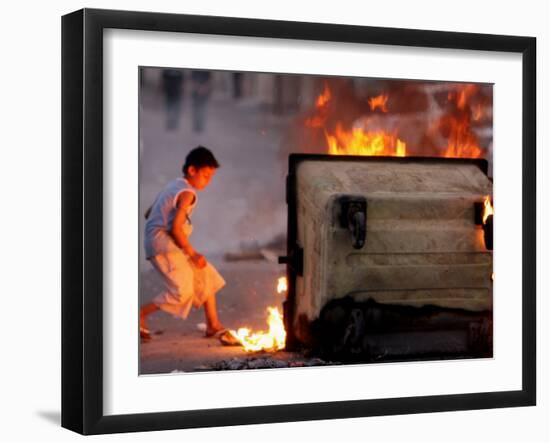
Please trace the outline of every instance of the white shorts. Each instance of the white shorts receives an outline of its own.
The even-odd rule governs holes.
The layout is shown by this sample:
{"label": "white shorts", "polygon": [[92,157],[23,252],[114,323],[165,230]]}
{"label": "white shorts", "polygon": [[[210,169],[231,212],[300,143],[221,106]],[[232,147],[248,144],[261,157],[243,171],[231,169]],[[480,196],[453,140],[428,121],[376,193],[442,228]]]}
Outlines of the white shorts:
{"label": "white shorts", "polygon": [[204,268],[200,269],[192,263],[189,257],[180,250],[175,250],[164,254],[160,254],[149,259],[153,265],[162,276],[165,290],[153,299],[153,303],[166,312],[183,319],[187,317],[192,306],[199,307],[225,285],[225,281],[215,268],[208,262]]}

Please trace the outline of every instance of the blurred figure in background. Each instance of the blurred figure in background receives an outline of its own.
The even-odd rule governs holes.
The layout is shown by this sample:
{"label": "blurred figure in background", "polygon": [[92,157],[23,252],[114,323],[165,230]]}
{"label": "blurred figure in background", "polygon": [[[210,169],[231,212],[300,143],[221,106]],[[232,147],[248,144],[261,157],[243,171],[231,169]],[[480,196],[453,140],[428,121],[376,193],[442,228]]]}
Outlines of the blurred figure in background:
{"label": "blurred figure in background", "polygon": [[238,72],[234,72],[232,78],[233,76],[233,98],[237,100],[241,98],[242,96],[242,89],[243,73]]}
{"label": "blurred figure in background", "polygon": [[174,69],[164,69],[162,75],[162,85],[165,98],[166,122],[166,127],[169,131],[178,128],[182,104],[182,98],[184,90],[184,74],[182,71]]}
{"label": "blurred figure in background", "polygon": [[204,130],[206,114],[206,106],[211,90],[211,72],[207,71],[192,71],[191,75],[192,85],[192,98],[193,120],[193,128],[194,132],[201,132]]}

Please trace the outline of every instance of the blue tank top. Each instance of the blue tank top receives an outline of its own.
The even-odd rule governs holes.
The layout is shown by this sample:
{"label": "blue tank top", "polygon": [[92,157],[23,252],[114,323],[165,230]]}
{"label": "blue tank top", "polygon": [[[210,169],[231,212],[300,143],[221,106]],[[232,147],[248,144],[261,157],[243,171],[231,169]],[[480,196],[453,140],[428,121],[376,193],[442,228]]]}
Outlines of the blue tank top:
{"label": "blue tank top", "polygon": [[171,235],[173,225],[173,221],[177,211],[177,203],[179,195],[185,191],[191,192],[194,196],[193,202],[189,208],[184,226],[182,228],[185,234],[189,236],[192,231],[192,226],[190,216],[197,202],[197,196],[195,191],[183,177],[170,181],[166,186],[157,196],[151,208],[151,211],[145,225],[144,245],[147,259],[159,254],[163,254],[180,249]]}

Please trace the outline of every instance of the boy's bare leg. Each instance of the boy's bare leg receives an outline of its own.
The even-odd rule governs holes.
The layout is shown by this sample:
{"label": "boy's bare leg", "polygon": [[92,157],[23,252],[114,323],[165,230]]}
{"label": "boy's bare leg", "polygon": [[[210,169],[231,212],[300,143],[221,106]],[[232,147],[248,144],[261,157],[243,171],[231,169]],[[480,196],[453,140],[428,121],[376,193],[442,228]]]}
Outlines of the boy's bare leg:
{"label": "boy's bare leg", "polygon": [[218,331],[224,328],[219,320],[217,312],[216,303],[216,298],[214,294],[205,301],[204,306],[205,316],[207,325],[206,336],[214,335]]}
{"label": "boy's bare leg", "polygon": [[140,308],[140,328],[148,329],[147,328],[146,321],[146,316],[147,316],[159,310],[160,309],[157,304],[152,303],[150,303],[145,305]]}

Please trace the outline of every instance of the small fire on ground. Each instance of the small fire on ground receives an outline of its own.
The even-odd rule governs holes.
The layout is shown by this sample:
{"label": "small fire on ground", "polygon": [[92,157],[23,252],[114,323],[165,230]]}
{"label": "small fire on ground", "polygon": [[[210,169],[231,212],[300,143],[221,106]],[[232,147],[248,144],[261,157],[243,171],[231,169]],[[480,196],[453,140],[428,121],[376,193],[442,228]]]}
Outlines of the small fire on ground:
{"label": "small fire on ground", "polygon": [[[237,330],[229,330],[232,335],[242,346],[245,350],[251,352],[264,351],[273,352],[285,348],[286,334],[284,326],[283,317],[278,308],[272,306],[267,308],[268,318],[267,317],[268,331],[259,331],[253,332],[250,328],[242,327]],[[286,277],[279,277],[277,284],[277,291],[279,294],[287,292],[287,282]]]}
{"label": "small fire on ground", "polygon": [[276,351],[285,348],[286,333],[283,322],[283,318],[277,307],[268,307],[268,331],[252,332],[249,328],[243,327],[236,331],[232,329],[230,332],[236,340],[237,339],[246,351]]}

